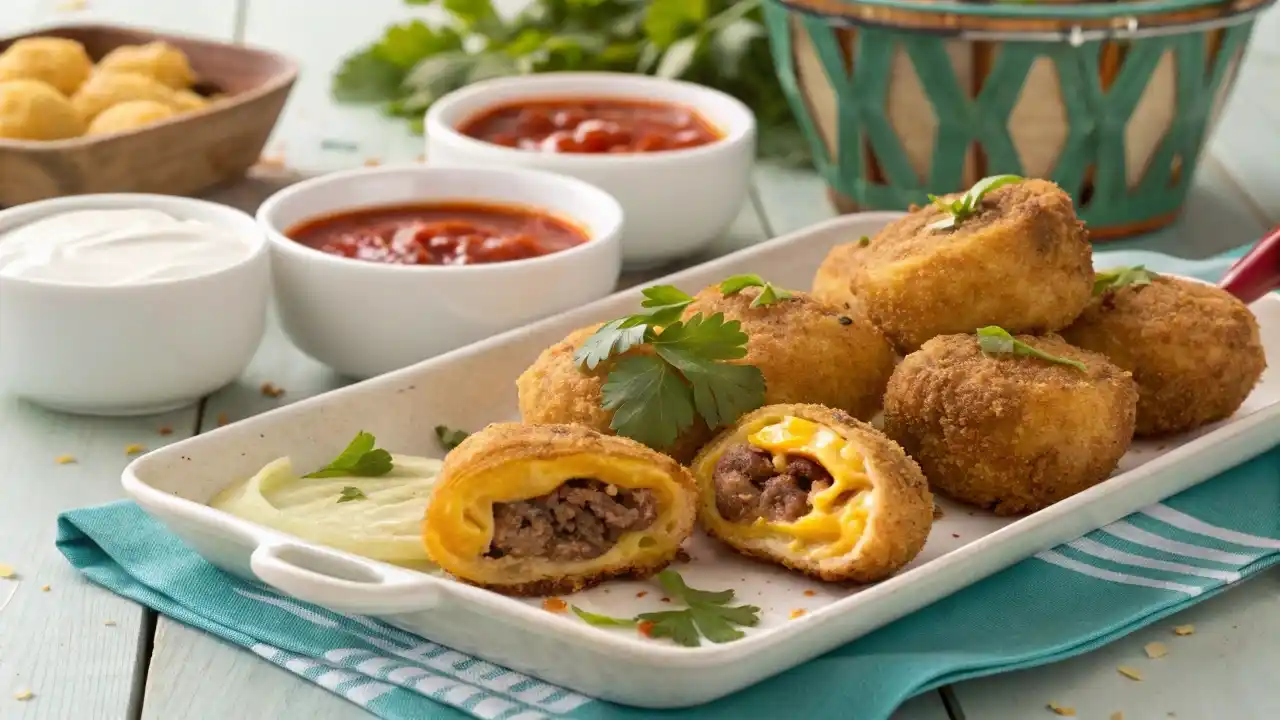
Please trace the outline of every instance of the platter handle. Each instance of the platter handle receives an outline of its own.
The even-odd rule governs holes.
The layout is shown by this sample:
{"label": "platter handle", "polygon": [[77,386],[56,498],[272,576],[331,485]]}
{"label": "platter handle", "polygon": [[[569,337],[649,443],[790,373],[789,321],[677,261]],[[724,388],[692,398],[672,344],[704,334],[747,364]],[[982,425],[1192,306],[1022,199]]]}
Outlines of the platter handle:
{"label": "platter handle", "polygon": [[440,580],[424,574],[391,566],[377,566],[354,560],[344,554],[322,548],[310,547],[289,542],[269,542],[256,547],[250,558],[250,569],[259,579],[279,591],[302,601],[322,606],[338,612],[369,615],[385,615],[430,610],[439,604],[441,597]]}
{"label": "platter handle", "polygon": [[1246,303],[1251,303],[1275,289],[1280,289],[1280,226],[1277,226],[1254,245],[1247,253],[1231,266],[1219,284],[1221,288],[1234,295]]}

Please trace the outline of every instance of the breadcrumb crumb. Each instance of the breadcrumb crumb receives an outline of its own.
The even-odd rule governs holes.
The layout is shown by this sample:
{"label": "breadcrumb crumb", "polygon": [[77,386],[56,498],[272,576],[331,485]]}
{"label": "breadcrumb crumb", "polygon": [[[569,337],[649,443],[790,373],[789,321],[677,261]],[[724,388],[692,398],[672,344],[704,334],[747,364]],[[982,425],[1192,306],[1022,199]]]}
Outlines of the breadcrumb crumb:
{"label": "breadcrumb crumb", "polygon": [[375,167],[381,165],[382,161],[378,158],[367,158],[364,162],[365,167]]}
{"label": "breadcrumb crumb", "polygon": [[1076,716],[1076,712],[1074,708],[1067,706],[1061,706],[1053,702],[1047,703],[1047,708],[1054,713],[1060,716],[1072,717]]}
{"label": "breadcrumb crumb", "polygon": [[813,590],[804,590],[803,595],[807,597],[812,597],[816,595],[816,592]]}
{"label": "breadcrumb crumb", "polygon": [[544,610],[556,613],[561,613],[565,612],[567,608],[567,604],[563,599],[556,597],[545,598],[542,604]]}
{"label": "breadcrumb crumb", "polygon": [[277,398],[281,396],[285,393],[284,389],[277,386],[270,382],[264,382],[261,386],[261,393],[265,396],[272,398]]}
{"label": "breadcrumb crumb", "polygon": [[14,567],[10,565],[0,563],[0,579],[12,579],[16,578],[16,571]]}
{"label": "breadcrumb crumb", "polygon": [[104,621],[104,625],[109,627],[113,627],[117,625],[116,621],[108,619],[108,620]]}
{"label": "breadcrumb crumb", "polygon": [[1173,633],[1178,636],[1188,636],[1194,634],[1196,628],[1191,624],[1176,626],[1173,629]]}
{"label": "breadcrumb crumb", "polygon": [[40,590],[43,592],[50,592],[51,590],[51,586],[47,584],[42,586],[41,586]]}
{"label": "breadcrumb crumb", "polygon": [[143,445],[134,443],[126,446],[124,450],[126,455],[135,455],[141,453],[145,451],[145,447]]}
{"label": "breadcrumb crumb", "polygon": [[15,700],[22,702],[28,701],[34,697],[34,693],[28,689],[23,689],[14,693]]}
{"label": "breadcrumb crumb", "polygon": [[167,436],[173,434],[173,429],[168,426],[163,426],[158,429],[158,433],[162,436]]}
{"label": "breadcrumb crumb", "polygon": [[1125,666],[1121,666],[1116,669],[1120,674],[1134,681],[1140,681],[1143,679],[1141,673],[1135,668]]}
{"label": "breadcrumb crumb", "polygon": [[1111,714],[1109,720],[1124,720],[1124,713],[1119,711],[1118,711]]}
{"label": "breadcrumb crumb", "polygon": [[1144,650],[1149,659],[1157,659],[1165,656],[1168,651],[1167,647],[1164,643],[1158,642],[1152,642],[1144,645]]}
{"label": "breadcrumb crumb", "polygon": [[797,608],[790,611],[790,618],[793,619],[799,618],[807,613],[807,610],[803,608]]}
{"label": "breadcrumb crumb", "polygon": [[73,464],[77,462],[75,457],[71,455],[61,455],[55,458],[55,462],[60,465]]}
{"label": "breadcrumb crumb", "polygon": [[222,413],[217,416],[217,426],[226,426],[229,422],[229,417],[224,413]]}

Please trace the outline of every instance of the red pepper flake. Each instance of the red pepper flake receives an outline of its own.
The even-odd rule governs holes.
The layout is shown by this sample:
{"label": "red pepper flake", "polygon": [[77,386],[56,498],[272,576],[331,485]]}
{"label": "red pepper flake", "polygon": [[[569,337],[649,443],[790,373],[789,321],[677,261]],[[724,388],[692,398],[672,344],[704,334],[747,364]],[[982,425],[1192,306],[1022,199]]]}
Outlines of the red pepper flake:
{"label": "red pepper flake", "polygon": [[636,594],[636,598],[641,598],[645,597],[648,593],[648,591],[641,591]]}
{"label": "red pepper flake", "polygon": [[163,426],[158,429],[159,435],[163,436],[167,436],[173,434],[173,429],[168,426]]}
{"label": "red pepper flake", "polygon": [[549,612],[562,613],[566,611],[568,607],[567,603],[563,599],[556,597],[545,598],[542,604],[543,605],[543,609]]}
{"label": "red pepper flake", "polygon": [[646,621],[640,621],[637,625],[637,629],[640,634],[651,639],[653,637],[652,633],[654,625],[653,621],[644,620]]}
{"label": "red pepper flake", "polygon": [[277,398],[281,396],[285,393],[284,389],[277,386],[270,382],[264,382],[261,386],[261,393],[265,396],[273,398]]}
{"label": "red pepper flake", "polygon": [[227,425],[229,422],[229,417],[224,413],[222,413],[217,416],[217,424],[219,427]]}
{"label": "red pepper flake", "polygon": [[670,603],[671,599],[668,597],[663,597],[659,599],[661,600],[659,601],[666,603]]}
{"label": "red pepper flake", "polygon": [[957,533],[952,533],[952,537],[955,538],[960,538],[960,535]]}
{"label": "red pepper flake", "polygon": [[813,590],[806,590],[802,593],[807,597],[812,597],[816,595],[816,592]]}

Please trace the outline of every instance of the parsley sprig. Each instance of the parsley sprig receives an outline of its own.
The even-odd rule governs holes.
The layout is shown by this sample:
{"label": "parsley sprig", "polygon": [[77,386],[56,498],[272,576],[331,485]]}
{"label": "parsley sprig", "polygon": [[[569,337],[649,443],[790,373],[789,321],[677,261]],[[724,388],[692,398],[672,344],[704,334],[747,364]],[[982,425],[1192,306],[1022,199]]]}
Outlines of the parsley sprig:
{"label": "parsley sprig", "polygon": [[720,284],[719,289],[724,296],[733,295],[748,287],[761,287],[761,291],[749,306],[753,308],[768,305],[793,297],[792,293],[786,290],[775,286],[755,274],[741,274],[730,277]]}
{"label": "parsley sprig", "polygon": [[574,354],[575,363],[587,371],[642,344],[652,348],[653,354],[621,357],[609,371],[602,388],[602,408],[613,411],[612,430],[658,450],[670,448],[681,432],[691,426],[699,415],[711,429],[725,425],[763,404],[765,385],[762,373],[755,366],[727,363],[745,357],[747,338],[738,321],[727,321],[720,312],[705,318],[700,312],[687,320],[678,319],[694,298],[671,286],[656,286],[643,290],[642,311],[607,323],[590,336]]}
{"label": "parsley sprig", "polygon": [[438,441],[446,451],[451,451],[461,444],[471,433],[444,425],[437,425],[434,429]]}
{"label": "parsley sprig", "polygon": [[931,201],[946,213],[942,219],[930,224],[929,229],[952,229],[977,212],[985,195],[1000,187],[1021,182],[1024,178],[1014,175],[997,175],[981,179],[957,199],[948,201],[931,194],[927,196]]}
{"label": "parsley sprig", "polygon": [[616,71],[678,78],[717,88],[741,100],[756,113],[761,155],[779,163],[807,164],[811,153],[796,124],[774,69],[760,0],[530,0],[515,17],[503,17],[492,0],[405,0],[406,5],[435,5],[446,11],[443,24],[429,24],[417,18],[388,27],[379,40],[344,59],[332,80],[332,93],[339,102],[379,103],[387,114],[405,119],[420,133],[424,111],[443,95],[462,86],[493,77],[564,71]]}
{"label": "parsley sprig", "polygon": [[1129,285],[1149,285],[1158,274],[1148,270],[1142,265],[1119,267],[1097,272],[1092,294],[1096,296],[1115,291]]}
{"label": "parsley sprig", "polygon": [[755,626],[759,621],[759,607],[747,605],[730,606],[735,594],[732,589],[721,591],[705,591],[689,587],[677,571],[665,570],[656,576],[665,593],[672,599],[685,603],[688,607],[684,609],[640,614],[634,618],[618,618],[587,612],[573,605],[572,610],[588,624],[605,627],[635,627],[643,623],[648,625],[648,636],[655,638],[669,638],[677,644],[689,647],[699,647],[702,636],[714,643],[726,643],[741,638],[745,634],[738,628]]}
{"label": "parsley sprig", "polygon": [[1008,354],[1028,356],[1033,357],[1053,363],[1070,366],[1082,371],[1086,371],[1086,366],[1080,361],[1050,354],[1036,348],[1013,337],[1009,332],[998,326],[986,326],[977,330],[976,334],[980,349],[987,354]]}
{"label": "parsley sprig", "polygon": [[356,487],[352,486],[346,486],[342,488],[337,503],[341,504],[347,502],[368,499],[363,491]]}
{"label": "parsley sprig", "polygon": [[392,470],[392,456],[384,449],[375,449],[376,438],[371,434],[361,430],[344,451],[324,468],[303,476],[305,478],[322,478],[351,476],[360,477],[374,477],[384,475]]}

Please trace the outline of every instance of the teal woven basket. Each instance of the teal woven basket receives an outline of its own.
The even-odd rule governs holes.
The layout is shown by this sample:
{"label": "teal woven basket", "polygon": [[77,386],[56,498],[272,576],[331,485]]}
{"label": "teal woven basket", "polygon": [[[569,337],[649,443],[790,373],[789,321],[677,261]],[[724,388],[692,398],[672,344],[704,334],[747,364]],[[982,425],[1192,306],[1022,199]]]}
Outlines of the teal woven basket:
{"label": "teal woven basket", "polygon": [[1010,173],[1051,179],[1072,194],[1095,239],[1122,237],[1153,230],[1174,220],[1185,200],[1206,136],[1224,106],[1258,12],[1274,0],[1241,0],[1226,3],[1186,0],[1110,3],[987,4],[918,0],[765,0],[765,15],[780,82],[812,147],[816,164],[840,210],[901,209],[927,201],[926,194],[957,191],[988,175]]}

